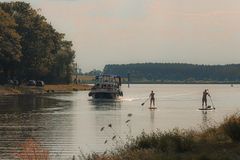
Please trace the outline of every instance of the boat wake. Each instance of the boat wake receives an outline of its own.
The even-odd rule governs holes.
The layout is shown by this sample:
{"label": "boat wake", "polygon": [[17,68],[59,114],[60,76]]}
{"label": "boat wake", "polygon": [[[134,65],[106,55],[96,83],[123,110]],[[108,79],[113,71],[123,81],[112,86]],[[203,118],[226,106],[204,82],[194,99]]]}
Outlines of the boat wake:
{"label": "boat wake", "polygon": [[128,101],[128,102],[140,100],[142,98],[129,98],[123,97],[125,98],[120,98],[121,101]]}
{"label": "boat wake", "polygon": [[88,101],[93,102],[119,102],[122,100],[119,98],[117,99],[88,99]]}

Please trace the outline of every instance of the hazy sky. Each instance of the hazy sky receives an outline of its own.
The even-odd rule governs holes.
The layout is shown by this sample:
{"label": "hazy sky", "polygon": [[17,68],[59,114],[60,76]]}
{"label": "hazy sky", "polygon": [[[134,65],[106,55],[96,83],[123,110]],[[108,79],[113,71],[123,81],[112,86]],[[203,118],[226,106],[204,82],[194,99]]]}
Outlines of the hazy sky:
{"label": "hazy sky", "polygon": [[201,64],[215,64],[240,63],[240,0],[28,0],[34,8],[42,8],[41,12],[56,29],[60,32],[66,33],[66,39],[73,41],[75,52],[76,50],[76,61],[84,71],[88,71],[94,68],[98,69],[102,69],[105,64],[147,62],[181,62]]}

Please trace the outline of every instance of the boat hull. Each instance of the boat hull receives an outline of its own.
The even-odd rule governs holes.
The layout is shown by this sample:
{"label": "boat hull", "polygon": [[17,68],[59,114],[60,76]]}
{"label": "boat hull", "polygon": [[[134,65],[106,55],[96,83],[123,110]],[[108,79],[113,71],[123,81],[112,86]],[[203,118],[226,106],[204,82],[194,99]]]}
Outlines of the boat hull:
{"label": "boat hull", "polygon": [[94,99],[117,99],[119,96],[117,94],[111,93],[105,93],[107,92],[103,93],[99,92],[97,93],[93,93],[92,96]]}
{"label": "boat hull", "polygon": [[111,92],[97,91],[91,91],[89,94],[89,96],[92,96],[92,98],[97,99],[117,99],[120,95],[121,97],[121,93],[119,92]]}

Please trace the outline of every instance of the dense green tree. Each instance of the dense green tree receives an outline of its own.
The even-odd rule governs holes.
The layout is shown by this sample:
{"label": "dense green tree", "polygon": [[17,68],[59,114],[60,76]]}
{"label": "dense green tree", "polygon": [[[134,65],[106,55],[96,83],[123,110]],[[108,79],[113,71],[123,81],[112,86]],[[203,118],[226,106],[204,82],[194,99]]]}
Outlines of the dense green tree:
{"label": "dense green tree", "polygon": [[[37,10],[35,10],[31,7],[29,3],[21,2],[11,2],[9,3],[5,2],[1,3],[0,1],[0,6],[4,12],[8,13],[16,23],[16,31],[21,37],[20,45],[22,48],[22,57],[19,57],[20,62],[17,68],[17,72],[16,76],[21,79],[41,79],[53,82],[57,81],[68,82],[71,76],[71,63],[73,62],[75,53],[72,49],[72,42],[64,40],[64,34],[59,33],[47,22],[45,17],[39,14]],[[3,48],[7,47],[4,44]]]}
{"label": "dense green tree", "polygon": [[58,82],[64,82],[62,81],[70,82],[71,80],[72,70],[73,70],[71,65],[68,65],[73,63],[73,60],[75,56],[75,51],[71,49],[72,45],[72,42],[70,41],[62,41],[61,43],[61,47],[57,53],[54,60],[54,63],[51,74],[52,73],[54,74],[48,76],[50,77],[54,77],[51,79],[57,79],[58,77]]}
{"label": "dense green tree", "polygon": [[12,75],[14,73],[17,63],[19,62],[22,55],[21,51],[20,40],[20,35],[16,32],[15,27],[16,29],[16,24],[14,18],[8,14],[6,13],[0,8],[0,71],[2,70],[4,73],[4,77],[8,78],[9,74],[9,71]]}
{"label": "dense green tree", "polygon": [[21,35],[22,39],[21,38],[22,53],[23,53],[21,69],[24,73],[21,75],[31,78],[39,78],[48,74],[49,73],[49,69],[53,63],[54,43],[54,34],[56,34],[53,28],[47,23],[45,18],[37,13],[37,11],[31,8],[30,4],[22,2],[13,2],[9,3],[2,3],[2,8],[8,13],[13,15],[18,25],[16,31]]}

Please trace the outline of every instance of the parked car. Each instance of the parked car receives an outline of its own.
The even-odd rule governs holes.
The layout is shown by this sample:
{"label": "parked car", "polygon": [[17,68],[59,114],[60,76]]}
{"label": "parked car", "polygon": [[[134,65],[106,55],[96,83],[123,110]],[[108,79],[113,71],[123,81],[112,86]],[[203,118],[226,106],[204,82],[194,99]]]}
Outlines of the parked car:
{"label": "parked car", "polygon": [[8,85],[14,85],[14,81],[12,80],[8,80]]}
{"label": "parked car", "polygon": [[27,83],[28,86],[36,86],[36,81],[34,80],[29,80]]}
{"label": "parked car", "polygon": [[15,86],[19,86],[20,84],[18,80],[13,80]]}
{"label": "parked car", "polygon": [[44,81],[38,80],[36,82],[36,86],[43,87],[45,85]]}

